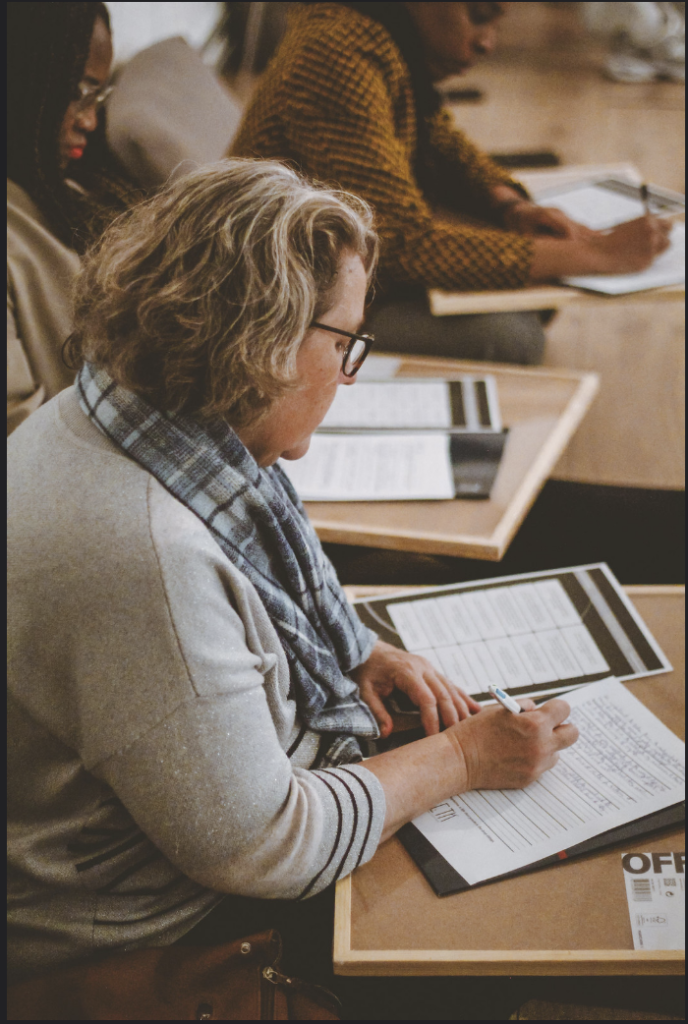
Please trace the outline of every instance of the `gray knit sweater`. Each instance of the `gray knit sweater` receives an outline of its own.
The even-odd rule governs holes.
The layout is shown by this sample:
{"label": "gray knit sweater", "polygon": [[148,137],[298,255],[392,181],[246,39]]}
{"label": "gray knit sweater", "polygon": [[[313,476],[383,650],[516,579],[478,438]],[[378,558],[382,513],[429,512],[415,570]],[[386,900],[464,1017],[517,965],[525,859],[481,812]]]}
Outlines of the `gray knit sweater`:
{"label": "gray knit sweater", "polygon": [[11,980],[77,961],[94,951],[168,944],[186,932],[227,893],[287,899],[313,895],[372,856],[379,842],[385,811],[384,793],[377,779],[361,765],[310,771],[321,737],[302,729],[289,690],[289,671],[279,640],[252,585],[226,559],[204,525],[144,471],[120,452],[87,421],[70,387],[24,422],[9,441],[9,931]]}

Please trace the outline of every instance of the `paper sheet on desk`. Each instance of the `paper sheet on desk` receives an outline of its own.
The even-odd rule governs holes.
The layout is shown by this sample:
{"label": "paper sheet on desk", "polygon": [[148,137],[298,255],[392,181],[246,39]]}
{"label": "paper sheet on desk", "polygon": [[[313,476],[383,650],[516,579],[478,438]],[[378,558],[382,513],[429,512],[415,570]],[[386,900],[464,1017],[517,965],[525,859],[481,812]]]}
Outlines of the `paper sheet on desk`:
{"label": "paper sheet on desk", "polygon": [[594,275],[565,278],[564,283],[579,288],[611,295],[620,295],[683,283],[685,279],[685,224],[675,224],[672,229],[670,246],[666,251],[658,256],[650,267],[639,273],[624,275]]}
{"label": "paper sheet on desk", "polygon": [[603,680],[567,694],[572,720],[581,731],[578,742],[561,753],[558,764],[525,790],[478,790],[449,799],[413,821],[414,825],[465,880],[472,885],[526,867],[610,830],[684,800],[685,745],[615,679]]}
{"label": "paper sheet on desk", "polygon": [[359,370],[357,374],[357,380],[362,381],[387,380],[395,377],[400,367],[402,362],[401,358],[371,354],[366,359],[363,365]]}
{"label": "paper sheet on desk", "polygon": [[309,451],[303,459],[280,462],[303,500],[322,501],[378,501],[452,499],[456,496],[449,450],[449,437],[445,434],[361,434],[314,434]]}
{"label": "paper sheet on desk", "polygon": [[[540,194],[537,200],[539,206],[558,208],[573,220],[594,230],[605,230],[645,215],[645,206],[637,192],[637,187],[621,182],[606,182],[609,187],[605,187],[605,182],[572,184]],[[685,210],[685,199],[677,194],[667,193],[658,189],[656,199],[651,188],[650,193],[651,209],[661,212],[680,212]],[[623,189],[629,189],[631,194],[624,194]],[[616,184],[622,191],[614,190]]]}
{"label": "paper sheet on desk", "polygon": [[374,429],[379,427],[400,429],[423,428],[447,428],[452,426],[452,413],[449,389],[446,382],[439,381],[398,382],[363,382],[362,386],[338,387],[335,399],[321,425],[322,428],[365,428]]}

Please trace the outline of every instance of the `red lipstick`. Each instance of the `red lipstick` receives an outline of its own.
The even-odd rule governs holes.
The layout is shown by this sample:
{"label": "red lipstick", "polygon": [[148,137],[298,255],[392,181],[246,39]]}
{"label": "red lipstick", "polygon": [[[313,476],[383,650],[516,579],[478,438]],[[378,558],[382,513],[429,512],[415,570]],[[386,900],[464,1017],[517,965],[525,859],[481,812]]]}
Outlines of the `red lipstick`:
{"label": "red lipstick", "polygon": [[69,149],[68,154],[70,160],[76,160],[80,159],[83,155],[84,151],[84,147],[73,147]]}

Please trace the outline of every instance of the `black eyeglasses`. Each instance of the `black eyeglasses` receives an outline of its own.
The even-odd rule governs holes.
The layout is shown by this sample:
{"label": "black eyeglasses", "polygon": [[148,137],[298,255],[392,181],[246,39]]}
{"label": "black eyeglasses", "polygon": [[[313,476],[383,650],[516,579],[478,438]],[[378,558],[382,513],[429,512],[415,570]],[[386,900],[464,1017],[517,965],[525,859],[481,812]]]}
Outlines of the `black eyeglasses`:
{"label": "black eyeglasses", "polygon": [[374,336],[353,333],[317,322],[311,322],[311,327],[341,335],[350,339],[350,343],[345,352],[342,367],[342,373],[348,377],[354,377],[365,360],[374,342]]}

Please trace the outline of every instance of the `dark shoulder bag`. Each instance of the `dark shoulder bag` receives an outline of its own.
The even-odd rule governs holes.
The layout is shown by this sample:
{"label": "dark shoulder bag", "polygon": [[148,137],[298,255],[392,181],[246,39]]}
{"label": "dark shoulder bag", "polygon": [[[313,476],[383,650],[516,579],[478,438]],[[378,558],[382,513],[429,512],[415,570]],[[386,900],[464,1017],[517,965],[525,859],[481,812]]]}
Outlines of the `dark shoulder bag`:
{"label": "dark shoulder bag", "polygon": [[8,1020],[339,1020],[337,998],[327,990],[284,975],[280,972],[281,940],[276,930],[263,933],[216,947],[173,946],[122,953],[80,966],[55,972],[37,979],[11,986],[8,995]]}

